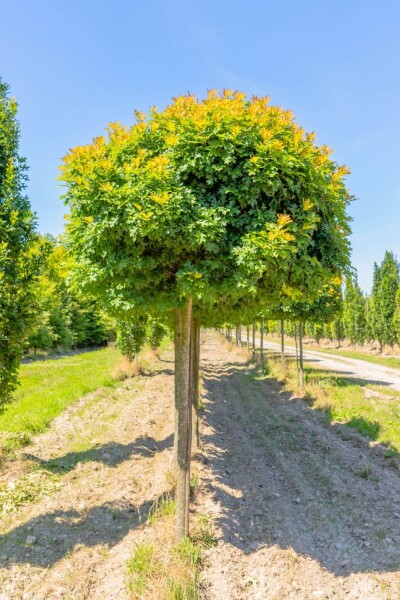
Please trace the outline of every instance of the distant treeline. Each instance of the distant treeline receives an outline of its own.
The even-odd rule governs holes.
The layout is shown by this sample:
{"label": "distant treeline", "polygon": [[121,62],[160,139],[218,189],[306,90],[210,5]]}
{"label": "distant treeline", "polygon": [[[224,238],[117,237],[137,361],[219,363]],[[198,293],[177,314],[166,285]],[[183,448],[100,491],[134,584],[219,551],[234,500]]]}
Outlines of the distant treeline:
{"label": "distant treeline", "polygon": [[[345,340],[354,345],[361,345],[369,343],[377,343],[381,351],[384,345],[393,347],[400,344],[400,268],[399,263],[392,252],[386,252],[382,264],[374,264],[373,285],[371,294],[367,295],[363,293],[357,281],[356,275],[347,277],[344,285],[341,316],[331,322],[325,322],[308,321],[304,323],[304,335],[319,342],[322,338],[340,343]],[[281,323],[275,320],[269,320],[265,322],[265,329],[272,333],[280,333]],[[289,335],[295,335],[295,322],[285,321],[285,332]]]}
{"label": "distant treeline", "polygon": [[116,337],[115,323],[103,313],[93,299],[85,298],[72,290],[68,283],[68,277],[70,270],[70,258],[62,240],[47,236],[39,236],[39,242],[44,258],[36,291],[37,315],[29,336],[26,340],[26,351],[50,351],[60,347],[64,349],[103,345]]}

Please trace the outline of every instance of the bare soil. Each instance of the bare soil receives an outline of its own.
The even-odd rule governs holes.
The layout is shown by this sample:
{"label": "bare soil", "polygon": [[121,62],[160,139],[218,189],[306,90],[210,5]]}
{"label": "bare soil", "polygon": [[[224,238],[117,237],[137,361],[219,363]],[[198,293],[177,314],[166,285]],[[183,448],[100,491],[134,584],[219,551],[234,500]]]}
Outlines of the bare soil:
{"label": "bare soil", "polygon": [[[206,334],[202,348],[203,398],[202,449],[193,466],[200,480],[195,511],[212,515],[218,544],[206,552],[206,560],[201,576],[201,598],[207,600],[349,598],[367,600],[400,599],[400,474],[395,459],[384,459],[384,452],[345,426],[326,424],[323,415],[310,408],[302,399],[291,396],[272,380],[264,381],[244,354],[229,346],[216,334]],[[26,461],[39,477],[56,479],[58,487],[13,512],[3,515],[0,527],[0,600],[36,600],[71,599],[122,600],[129,597],[126,585],[126,563],[136,542],[151,534],[145,522],[152,502],[165,491],[172,457],[173,433],[173,357],[165,355],[151,374],[128,380],[116,390],[101,390],[82,399],[56,419],[48,432],[37,437],[33,445],[25,449],[26,457],[9,465],[3,476],[14,487],[26,474]]]}

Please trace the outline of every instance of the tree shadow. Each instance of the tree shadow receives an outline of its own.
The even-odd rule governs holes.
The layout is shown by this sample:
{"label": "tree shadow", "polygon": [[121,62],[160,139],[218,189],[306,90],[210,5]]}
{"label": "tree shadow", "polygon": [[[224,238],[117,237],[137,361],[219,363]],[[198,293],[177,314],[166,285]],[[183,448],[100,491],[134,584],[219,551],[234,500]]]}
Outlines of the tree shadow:
{"label": "tree shadow", "polygon": [[160,375],[166,375],[170,376],[174,375],[174,371],[173,369],[165,368],[166,369],[152,370],[146,370],[142,372],[141,371],[141,376],[144,377],[152,377]]}
{"label": "tree shadow", "polygon": [[203,437],[209,458],[205,459],[215,475],[215,483],[208,484],[215,500],[222,507],[217,520],[224,540],[249,554],[264,546],[279,546],[315,560],[325,569],[339,576],[368,571],[385,572],[398,570],[400,563],[400,477],[397,458],[384,459],[390,445],[377,444],[371,448],[369,440],[348,427],[364,428],[370,439],[377,439],[380,424],[364,419],[353,419],[346,425],[332,422],[332,415],[314,410],[304,400],[284,391],[276,380],[260,381],[258,367],[233,361],[221,365],[206,363],[204,367],[205,417],[210,432]]}
{"label": "tree shadow", "polygon": [[149,512],[153,504],[153,500],[147,500],[139,506],[125,502],[114,502],[96,506],[89,510],[59,510],[39,516],[5,534],[0,536],[0,551],[8,556],[7,568],[16,563],[34,566],[49,567],[61,559],[78,545],[89,547],[104,545],[109,548],[115,545],[133,529],[137,528],[142,523],[146,521]]}
{"label": "tree shadow", "polygon": [[173,433],[162,441],[158,441],[150,436],[141,436],[131,443],[127,444],[122,444],[114,442],[103,444],[98,444],[89,449],[82,451],[70,452],[62,456],[45,460],[29,453],[24,453],[25,458],[40,465],[44,469],[49,470],[55,473],[64,473],[75,468],[78,463],[95,462],[100,462],[110,467],[115,467],[121,463],[129,459],[134,455],[145,457],[150,457],[171,447],[173,443]]}

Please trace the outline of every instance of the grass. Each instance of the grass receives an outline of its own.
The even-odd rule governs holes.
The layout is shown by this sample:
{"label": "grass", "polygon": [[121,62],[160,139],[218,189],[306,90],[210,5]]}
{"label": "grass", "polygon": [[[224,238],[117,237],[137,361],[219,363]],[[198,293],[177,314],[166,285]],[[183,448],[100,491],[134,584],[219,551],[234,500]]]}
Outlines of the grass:
{"label": "grass", "polygon": [[[334,422],[342,423],[356,430],[371,440],[382,444],[388,447],[387,457],[397,455],[400,451],[400,405],[398,399],[398,392],[386,389],[382,386],[357,384],[332,372],[322,369],[305,366],[305,383],[304,398],[313,408],[323,411],[326,416],[327,423]],[[282,370],[279,356],[269,353],[267,372],[282,382],[288,390],[298,393],[298,385],[296,365],[294,360],[287,359],[284,373]],[[367,388],[374,390],[378,394],[370,396],[366,393]]]}
{"label": "grass", "polygon": [[0,415],[0,435],[4,440],[3,445],[9,449],[29,443],[29,435],[41,432],[47,428],[51,420],[61,413],[68,405],[82,396],[101,387],[114,386],[116,382],[111,373],[121,359],[121,355],[116,348],[107,348],[99,350],[86,352],[74,355],[35,361],[21,366],[20,375],[20,384],[15,395],[15,401],[5,408],[4,413]]}
{"label": "grass", "polygon": [[[143,532],[146,539],[134,546],[132,556],[127,560],[126,584],[129,596],[133,600],[199,600],[200,585],[199,572],[204,560],[203,555],[204,551],[217,543],[210,518],[206,515],[191,515],[191,522],[192,535],[181,539],[179,543],[174,542],[176,503],[174,496],[174,484],[170,471],[166,471],[165,479],[170,489],[159,497],[150,509],[146,525]],[[198,480],[195,476],[195,481],[191,481],[193,495],[197,494]]]}
{"label": "grass", "polygon": [[207,516],[199,516],[195,527],[192,536],[183,538],[177,545],[172,542],[174,522],[172,514],[166,514],[162,522],[154,521],[150,524],[156,540],[154,544],[148,541],[135,545],[132,555],[127,562],[127,575],[126,584],[132,599],[151,600],[199,600],[199,570],[203,562],[203,551],[216,543],[213,529]]}
{"label": "grass", "polygon": [[[39,433],[45,430],[53,419],[57,416],[69,405],[81,397],[100,388],[118,386],[124,379],[138,375],[147,369],[152,370],[154,363],[154,353],[147,348],[140,354],[140,363],[129,363],[114,346],[97,350],[59,357],[52,356],[42,359],[37,359],[22,365],[19,373],[20,385],[17,389],[13,401],[0,416],[0,459],[2,451],[6,453],[30,443],[30,435]],[[161,342],[160,351],[169,350],[171,345],[169,338],[165,337]]]}
{"label": "grass", "polygon": [[154,525],[155,521],[165,516],[171,515],[175,515],[176,511],[176,504],[175,500],[170,493],[165,493],[153,503],[148,515],[148,521],[150,525]]}
{"label": "grass", "polygon": [[127,586],[129,590],[134,598],[141,598],[148,587],[149,581],[151,578],[159,573],[161,567],[158,563],[155,557],[155,553],[153,545],[148,543],[137,544],[131,557],[127,562],[128,580]]}

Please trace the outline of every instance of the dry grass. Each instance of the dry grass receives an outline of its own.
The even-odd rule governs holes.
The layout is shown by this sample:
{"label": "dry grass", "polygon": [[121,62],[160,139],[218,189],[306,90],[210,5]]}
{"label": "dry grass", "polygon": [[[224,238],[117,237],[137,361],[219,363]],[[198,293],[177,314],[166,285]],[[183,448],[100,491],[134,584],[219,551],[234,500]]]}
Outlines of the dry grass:
{"label": "dry grass", "polygon": [[112,372],[112,376],[114,380],[118,381],[122,381],[127,379],[133,377],[140,375],[144,372],[144,369],[141,361],[137,362],[132,362],[127,358],[123,358],[115,367]]}

